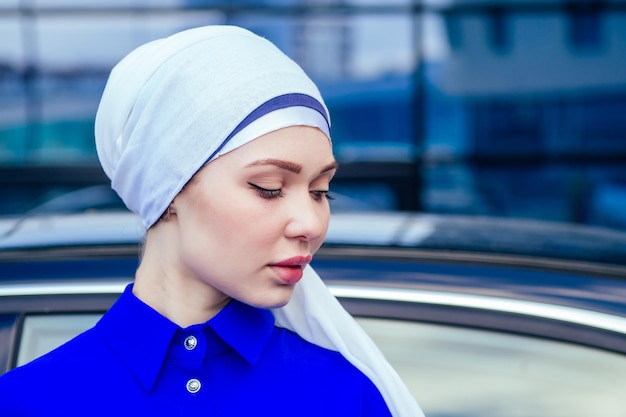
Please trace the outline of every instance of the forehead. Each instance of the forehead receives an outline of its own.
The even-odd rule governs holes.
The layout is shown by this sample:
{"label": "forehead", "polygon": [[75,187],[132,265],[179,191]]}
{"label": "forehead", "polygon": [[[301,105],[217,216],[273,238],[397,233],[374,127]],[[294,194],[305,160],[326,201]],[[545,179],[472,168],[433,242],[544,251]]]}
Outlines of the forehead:
{"label": "forehead", "polygon": [[334,160],[330,141],[326,135],[319,129],[307,126],[291,126],[271,132],[253,140],[218,158],[230,159],[234,162],[245,163],[256,160],[268,158],[292,160],[302,164],[320,164],[325,165]]}
{"label": "forehead", "polygon": [[[303,126],[292,126],[269,133],[253,140],[209,162],[194,175],[181,192],[188,193],[198,185],[213,187],[221,187],[230,180],[238,180],[253,175],[264,175],[268,173],[293,176],[304,178],[308,181],[319,178],[332,178],[336,168],[336,163],[332,153],[332,147],[329,139],[323,132],[316,128]],[[282,168],[275,161],[280,161],[298,168],[291,170]],[[274,162],[268,164],[268,159]]]}

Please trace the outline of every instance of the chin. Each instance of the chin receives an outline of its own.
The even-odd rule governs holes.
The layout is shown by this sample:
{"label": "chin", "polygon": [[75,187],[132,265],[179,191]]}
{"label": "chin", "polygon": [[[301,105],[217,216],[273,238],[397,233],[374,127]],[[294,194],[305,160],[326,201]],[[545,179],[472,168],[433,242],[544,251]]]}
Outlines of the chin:
{"label": "chin", "polygon": [[282,307],[289,303],[292,297],[293,293],[293,286],[288,291],[282,290],[265,297],[258,299],[247,301],[242,299],[242,301],[259,308],[271,309],[278,308]]}
{"label": "chin", "polygon": [[289,298],[281,302],[275,304],[267,308],[279,308],[283,307],[288,304],[291,299],[291,297],[289,297]]}

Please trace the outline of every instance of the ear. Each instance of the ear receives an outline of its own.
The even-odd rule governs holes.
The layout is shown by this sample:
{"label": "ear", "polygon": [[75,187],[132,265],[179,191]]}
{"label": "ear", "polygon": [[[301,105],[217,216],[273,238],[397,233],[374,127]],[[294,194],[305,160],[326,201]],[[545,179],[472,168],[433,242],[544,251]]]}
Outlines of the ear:
{"label": "ear", "polygon": [[169,205],[166,210],[164,212],[160,217],[159,220],[167,222],[170,219],[171,215],[171,208]]}
{"label": "ear", "polygon": [[168,206],[165,211],[160,218],[160,220],[167,221],[170,219],[173,214],[176,214],[175,202],[175,198]]}

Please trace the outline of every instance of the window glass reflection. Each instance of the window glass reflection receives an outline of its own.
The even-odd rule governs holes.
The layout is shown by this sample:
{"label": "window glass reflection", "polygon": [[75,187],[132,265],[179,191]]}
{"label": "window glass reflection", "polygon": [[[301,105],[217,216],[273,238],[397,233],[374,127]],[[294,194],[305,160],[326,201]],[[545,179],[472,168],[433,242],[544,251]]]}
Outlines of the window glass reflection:
{"label": "window glass reflection", "polygon": [[93,326],[100,318],[102,314],[57,314],[53,315],[34,315],[26,317],[23,324],[17,359],[17,367],[31,361],[52,350]]}
{"label": "window glass reflection", "polygon": [[389,320],[360,318],[359,322],[373,338],[414,394],[427,416],[507,417],[538,416],[584,417],[597,414],[600,404],[604,417],[618,417],[626,414],[626,404],[623,399],[622,381],[626,380],[626,359],[621,355],[545,340],[477,330]]}
{"label": "window glass reflection", "polygon": [[422,192],[423,209],[427,211],[529,218],[626,227],[626,217],[606,214],[614,209],[605,195],[612,193],[614,201],[624,201],[626,172],[618,167],[626,156],[626,119],[618,115],[626,112],[626,73],[617,62],[626,62],[626,17],[609,9],[577,7],[573,9],[540,3],[522,12],[503,3],[496,8],[468,7],[434,14],[433,20],[443,32],[449,46],[438,55],[427,55],[424,74],[424,156]]}

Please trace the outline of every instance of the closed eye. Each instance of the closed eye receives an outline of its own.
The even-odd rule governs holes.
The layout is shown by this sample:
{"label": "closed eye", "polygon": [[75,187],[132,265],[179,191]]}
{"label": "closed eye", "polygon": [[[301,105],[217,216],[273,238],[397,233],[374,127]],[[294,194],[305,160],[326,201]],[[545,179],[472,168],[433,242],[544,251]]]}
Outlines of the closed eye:
{"label": "closed eye", "polygon": [[332,200],[335,198],[329,194],[329,190],[313,190],[315,191],[311,191],[311,193],[316,201],[319,201],[325,198],[328,200]]}
{"label": "closed eye", "polygon": [[279,198],[284,196],[282,189],[267,189],[259,186],[251,182],[247,182],[257,193],[261,198],[268,199],[272,199]]}

